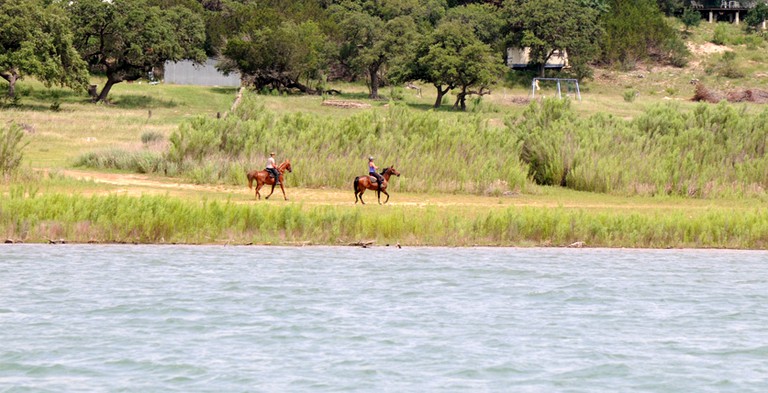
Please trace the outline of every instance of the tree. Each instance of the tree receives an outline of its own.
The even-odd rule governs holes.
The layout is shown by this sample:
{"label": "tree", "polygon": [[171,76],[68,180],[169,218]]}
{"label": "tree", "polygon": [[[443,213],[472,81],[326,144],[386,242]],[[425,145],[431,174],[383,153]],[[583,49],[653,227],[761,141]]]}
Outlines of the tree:
{"label": "tree", "polygon": [[611,12],[605,15],[602,21],[604,32],[601,42],[602,51],[601,60],[607,63],[619,62],[631,68],[637,60],[653,57],[659,60],[667,60],[676,65],[684,65],[689,52],[676,30],[667,23],[654,0],[638,0],[629,2],[622,0],[610,0]]}
{"label": "tree", "polygon": [[222,71],[231,71],[236,69],[249,78],[257,90],[269,87],[281,90],[294,88],[306,93],[317,93],[314,89],[302,83],[302,79],[306,81],[319,81],[327,65],[327,56],[329,52],[327,40],[316,23],[309,21],[298,24],[291,21],[285,21],[275,28],[265,28],[242,34],[240,37],[233,38],[228,41],[223,53],[231,61],[220,64]]}
{"label": "tree", "polygon": [[744,22],[752,29],[757,30],[762,23],[768,19],[768,4],[761,2],[748,12]]}
{"label": "tree", "polygon": [[490,4],[470,4],[465,6],[461,6],[449,9],[445,17],[444,21],[456,21],[462,23],[468,27],[467,31],[472,31],[478,39],[489,45],[503,51],[503,44],[502,33],[505,23],[497,7]]}
{"label": "tree", "polygon": [[0,76],[9,83],[8,97],[14,98],[16,82],[26,75],[34,76],[49,86],[55,83],[84,91],[88,81],[88,75],[85,63],[81,60],[72,43],[72,34],[69,22],[63,9],[56,3],[45,6],[41,0],[0,0],[0,54]]}
{"label": "tree", "polygon": [[693,8],[686,7],[683,12],[680,18],[684,25],[687,34],[689,27],[694,27],[699,25],[701,21],[701,15],[698,11],[691,9]]}
{"label": "tree", "polygon": [[93,98],[95,102],[106,101],[113,84],[147,77],[154,67],[162,66],[166,61],[192,60],[200,62],[205,61],[205,54],[202,49],[205,38],[204,23],[199,15],[184,7],[172,7],[164,10],[156,6],[151,6],[144,0],[114,0],[110,2],[99,0],[73,0],[68,4],[73,21],[77,27],[75,45],[83,58],[93,69],[104,72],[108,78],[99,95]]}
{"label": "tree", "polygon": [[470,29],[466,29],[466,25],[458,21],[447,21],[440,24],[433,33],[421,40],[418,49],[411,57],[411,61],[398,66],[393,71],[398,80],[420,80],[433,84],[437,90],[437,97],[434,105],[435,109],[440,106],[446,93],[454,89],[459,89],[454,108],[464,110],[466,106],[466,97],[471,94],[485,94],[489,85],[494,82],[504,69],[501,57],[496,55],[492,48],[478,39]]}
{"label": "tree", "polygon": [[567,51],[569,62],[573,64],[585,64],[593,60],[597,53],[599,39],[601,30],[598,21],[598,14],[599,10],[571,0],[507,0],[504,4],[504,13],[508,26],[508,42],[511,46],[526,47],[530,48],[530,61],[538,66],[540,76],[544,76],[545,66],[548,60],[558,51]]}
{"label": "tree", "polygon": [[367,0],[358,2],[346,1],[331,8],[332,14],[342,33],[342,42],[340,46],[340,62],[349,66],[355,73],[365,73],[368,79],[370,98],[375,99],[379,98],[378,90],[381,76],[385,73],[387,63],[394,58],[400,57],[414,50],[414,43],[419,32],[426,30],[427,26],[431,27],[441,19],[445,10],[445,4],[437,0],[427,1],[406,0],[402,1],[389,1]]}
{"label": "tree", "polygon": [[657,0],[658,9],[662,12],[667,16],[675,15],[680,13],[679,12],[683,10],[683,0]]}

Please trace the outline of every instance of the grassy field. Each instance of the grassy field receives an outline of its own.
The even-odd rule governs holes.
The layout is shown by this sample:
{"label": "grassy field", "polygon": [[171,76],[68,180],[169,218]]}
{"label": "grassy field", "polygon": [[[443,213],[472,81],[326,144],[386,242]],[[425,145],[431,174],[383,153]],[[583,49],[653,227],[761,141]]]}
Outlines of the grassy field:
{"label": "grassy field", "polygon": [[[27,145],[21,175],[0,182],[0,236],[16,241],[39,242],[61,239],[73,242],[222,243],[235,244],[347,244],[374,240],[376,244],[433,245],[565,246],[576,242],[605,247],[701,247],[764,248],[768,240],[768,214],[765,191],[712,198],[688,198],[677,196],[626,196],[584,192],[531,184],[503,192],[414,192],[407,176],[394,180],[391,204],[379,207],[372,192],[366,192],[367,206],[355,205],[350,180],[329,186],[308,182],[306,169],[287,176],[289,201],[283,201],[279,189],[270,201],[257,201],[244,184],[196,184],[183,177],[129,173],[124,171],[73,168],[73,164],[86,153],[110,149],[163,154],[168,148],[168,139],[181,125],[198,116],[213,119],[229,110],[237,89],[124,83],[114,86],[110,105],[95,105],[65,89],[49,89],[29,78],[19,83],[20,105],[0,109],[0,124],[17,123],[24,127]],[[710,43],[716,27],[705,23],[690,34],[690,45],[696,56],[688,67],[681,69],[640,64],[634,71],[596,69],[594,79],[582,84],[582,101],[572,99],[572,109],[581,119],[605,112],[622,119],[635,119],[660,103],[675,102],[679,112],[694,111],[692,78],[718,90],[768,87],[765,43],[732,43],[727,48],[735,52],[744,78],[727,78],[718,74],[724,48]],[[448,95],[443,107],[433,111],[434,87],[422,85],[422,95],[399,88],[382,88],[384,96],[402,98],[400,102],[416,113],[431,113],[447,122],[460,123],[471,117],[492,127],[505,127],[505,119],[524,113],[530,92],[528,86],[508,84],[469,106],[470,114],[450,111],[453,97]],[[301,113],[335,121],[389,111],[390,100],[369,101],[363,84],[335,84],[342,96],[259,96],[262,107],[277,116]],[[344,109],[323,105],[324,100],[354,100],[372,105],[370,109]],[[739,103],[738,108],[746,114],[761,113],[765,106]],[[299,164],[299,168],[324,164],[319,155]],[[538,96],[554,96],[554,86],[543,84]],[[141,139],[149,133],[161,136],[145,144]],[[627,91],[636,91],[634,100],[625,100]],[[375,145],[362,147],[367,152],[378,151]],[[298,180],[312,186],[296,188]],[[244,165],[262,166],[259,160]],[[354,165],[345,161],[336,164],[350,167]],[[346,169],[333,167],[334,174]]]}

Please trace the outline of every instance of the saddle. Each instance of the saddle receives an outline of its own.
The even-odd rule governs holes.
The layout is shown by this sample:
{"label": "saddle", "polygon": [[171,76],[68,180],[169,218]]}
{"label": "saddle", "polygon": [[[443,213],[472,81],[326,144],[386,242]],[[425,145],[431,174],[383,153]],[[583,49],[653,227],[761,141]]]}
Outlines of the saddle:
{"label": "saddle", "polygon": [[369,179],[372,184],[377,184],[378,182],[376,177],[372,176],[369,175]]}
{"label": "saddle", "polygon": [[270,178],[274,179],[275,183],[275,185],[280,185],[279,176],[276,177],[272,172],[267,169],[265,169],[265,170]]}

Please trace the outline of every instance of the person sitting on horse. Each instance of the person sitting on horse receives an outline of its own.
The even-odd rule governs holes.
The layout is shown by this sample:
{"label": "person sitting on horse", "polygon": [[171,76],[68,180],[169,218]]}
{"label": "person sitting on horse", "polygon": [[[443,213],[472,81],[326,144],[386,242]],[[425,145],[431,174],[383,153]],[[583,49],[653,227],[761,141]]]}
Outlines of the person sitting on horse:
{"label": "person sitting on horse", "polygon": [[369,175],[374,177],[377,179],[378,185],[378,186],[379,191],[384,180],[384,178],[376,171],[378,168],[374,163],[374,158],[370,155],[368,164],[369,170]]}
{"label": "person sitting on horse", "polygon": [[276,167],[276,162],[274,156],[275,156],[275,152],[271,152],[266,165],[266,170],[274,177],[275,181],[275,185],[279,185],[279,178],[280,174]]}

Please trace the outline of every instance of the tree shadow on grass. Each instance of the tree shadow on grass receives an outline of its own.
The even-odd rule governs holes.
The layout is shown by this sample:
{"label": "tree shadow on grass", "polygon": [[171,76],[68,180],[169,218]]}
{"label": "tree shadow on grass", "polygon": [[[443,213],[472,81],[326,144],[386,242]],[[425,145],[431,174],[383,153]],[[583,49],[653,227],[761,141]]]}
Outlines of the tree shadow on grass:
{"label": "tree shadow on grass", "polygon": [[215,94],[230,95],[234,95],[240,89],[236,87],[210,87],[209,91]]}
{"label": "tree shadow on grass", "polygon": [[111,100],[112,104],[118,107],[128,109],[137,109],[160,108],[172,108],[176,107],[180,104],[173,100],[164,100],[145,95],[120,95]]}
{"label": "tree shadow on grass", "polygon": [[437,112],[462,112],[460,111],[452,110],[453,104],[444,104],[436,108],[432,104],[422,103],[408,103],[407,106],[412,109],[416,110],[427,111],[431,110]]}

